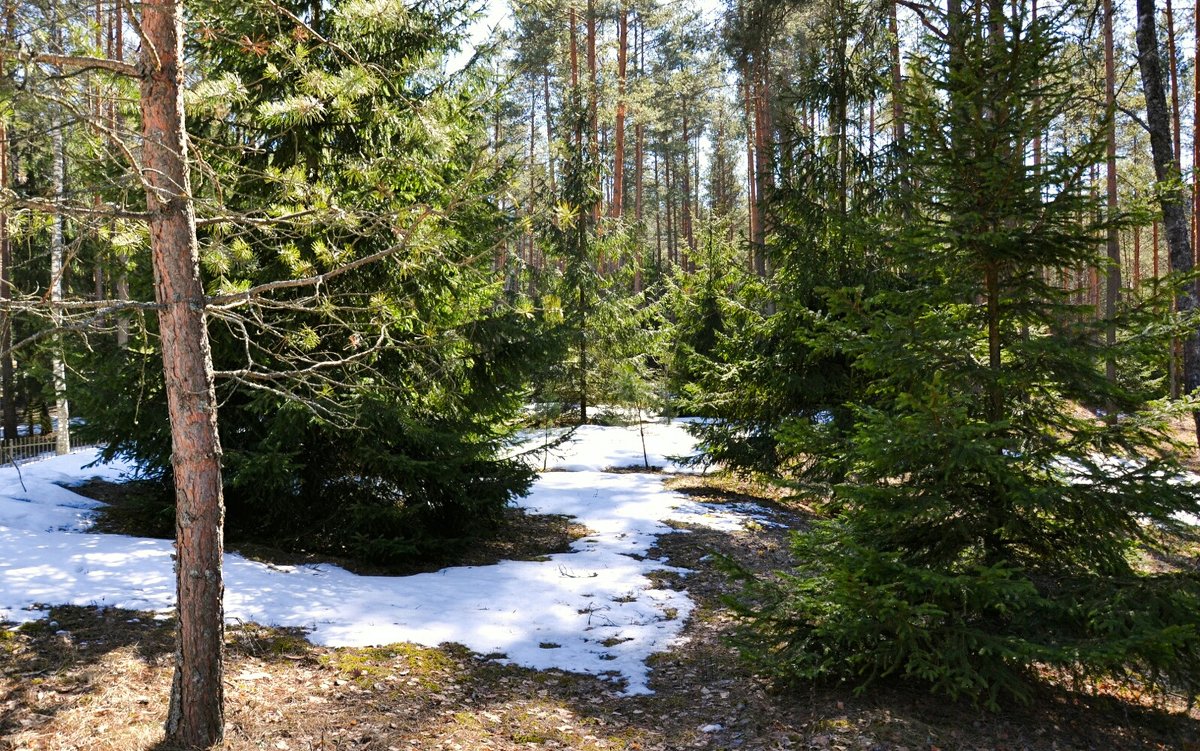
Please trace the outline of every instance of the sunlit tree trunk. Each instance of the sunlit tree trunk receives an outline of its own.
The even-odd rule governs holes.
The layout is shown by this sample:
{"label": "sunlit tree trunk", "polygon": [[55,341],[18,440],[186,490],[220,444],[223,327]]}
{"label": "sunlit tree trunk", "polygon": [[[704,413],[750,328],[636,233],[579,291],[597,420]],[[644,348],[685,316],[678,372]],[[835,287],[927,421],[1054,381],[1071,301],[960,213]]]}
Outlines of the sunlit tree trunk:
{"label": "sunlit tree trunk", "polygon": [[[17,438],[17,411],[14,366],[11,350],[12,342],[12,321],[10,312],[2,312],[0,316],[0,389],[3,393],[2,427],[4,439]],[[7,211],[0,207],[0,303],[6,303],[12,299],[12,254]],[[10,188],[10,175],[11,159],[6,121],[0,117],[0,192]],[[7,0],[4,5],[5,39],[11,44],[13,38],[14,24],[13,2]],[[4,59],[0,54],[0,77],[4,76]]]}
{"label": "sunlit tree trunk", "polygon": [[[599,161],[598,92],[596,45],[597,19],[595,0],[588,0],[586,24],[586,57],[589,78],[588,83],[589,156],[592,165],[597,165]],[[601,203],[603,192],[598,190],[596,198],[591,210],[594,224],[598,225],[601,213]],[[601,178],[598,170],[597,181]]]}
{"label": "sunlit tree trunk", "polygon": [[747,165],[748,225],[749,270],[763,276],[766,270],[762,267],[762,258],[757,248],[758,228],[758,209],[755,143],[756,143],[755,128],[754,86],[752,82],[752,69],[748,60],[743,66],[742,73],[744,88],[746,141]]}
{"label": "sunlit tree trunk", "polygon": [[[70,453],[69,404],[67,396],[66,369],[60,336],[56,335],[53,340],[51,355],[51,373],[55,404],[56,454]],[[57,328],[62,325],[62,310],[65,267],[65,215],[59,211],[52,217],[50,244],[50,305],[52,323]],[[65,179],[66,145],[64,131],[66,124],[61,105],[55,102],[52,106],[51,135],[51,190],[58,204],[64,202],[66,193]],[[58,25],[58,19],[54,16],[50,32],[51,42],[56,53],[62,54],[62,31]]]}
{"label": "sunlit tree trunk", "polygon": [[141,25],[144,36],[141,90],[143,172],[149,216],[150,242],[172,444],[172,460],[176,497],[176,560],[177,596],[176,663],[166,729],[168,741],[186,748],[205,748],[221,741],[224,732],[222,676],[223,610],[222,550],[223,506],[219,440],[211,354],[205,323],[205,299],[199,268],[196,229],[188,166],[183,101],[183,9],[180,0],[144,4]]}
{"label": "sunlit tree trunk", "polygon": [[[1163,71],[1157,36],[1154,0],[1137,0],[1137,22],[1136,39],[1139,55],[1139,63],[1146,103],[1146,112],[1156,179],[1161,185],[1168,185],[1180,178],[1180,167],[1173,149],[1170,116],[1163,87]],[[1191,205],[1185,190],[1181,187],[1176,190],[1164,189],[1159,195],[1167,241],[1171,271],[1179,273],[1189,273],[1193,266],[1188,210]],[[1200,384],[1200,334],[1193,332],[1182,340],[1182,383],[1185,393],[1192,394]],[[1181,315],[1190,315],[1200,306],[1195,282],[1181,286],[1175,297],[1176,308]],[[1200,438],[1200,410],[1194,416],[1198,438]]]}
{"label": "sunlit tree trunk", "polygon": [[[1112,0],[1103,0],[1104,22],[1105,81],[1106,101],[1106,172],[1107,218],[1111,221],[1116,217],[1118,198],[1117,190],[1115,73]],[[1121,284],[1121,258],[1118,228],[1110,224],[1107,233],[1107,253],[1109,262],[1106,274],[1105,315],[1108,320],[1106,328],[1106,343],[1110,350],[1115,349],[1117,333],[1115,319]],[[1111,354],[1106,359],[1106,376],[1110,382],[1116,382],[1116,360]],[[1115,412],[1110,409],[1110,419],[1115,419]]]}
{"label": "sunlit tree trunk", "polygon": [[681,264],[686,271],[695,251],[695,240],[693,226],[690,154],[689,117],[685,114],[682,120],[682,138],[683,150],[682,183],[683,199],[681,211],[681,227],[687,250],[685,255],[681,253]]}
{"label": "sunlit tree trunk", "polygon": [[619,12],[618,21],[617,94],[614,135],[613,199],[611,204],[610,215],[615,218],[622,218],[624,206],[625,138],[626,103],[625,99],[628,43],[628,8],[622,7]]}
{"label": "sunlit tree trunk", "polygon": [[556,192],[556,174],[554,148],[552,107],[550,89],[549,66],[543,70],[543,92],[547,149],[547,167],[550,192],[553,196]]}
{"label": "sunlit tree trunk", "polygon": [[903,89],[902,63],[900,50],[897,9],[898,3],[894,0],[889,7],[889,29],[891,37],[891,66],[892,88],[891,98],[892,106],[892,133],[894,143],[898,146],[903,143],[905,130],[904,123],[904,114],[902,97]]}

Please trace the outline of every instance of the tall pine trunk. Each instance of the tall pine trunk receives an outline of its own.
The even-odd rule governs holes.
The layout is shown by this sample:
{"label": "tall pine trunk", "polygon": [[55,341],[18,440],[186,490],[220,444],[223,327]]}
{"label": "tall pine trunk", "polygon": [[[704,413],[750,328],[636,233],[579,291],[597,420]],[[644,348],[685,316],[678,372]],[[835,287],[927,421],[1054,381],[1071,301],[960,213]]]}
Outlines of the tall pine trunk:
{"label": "tall pine trunk", "polygon": [[758,231],[759,230],[756,168],[757,162],[755,148],[756,141],[755,130],[756,121],[754,102],[754,87],[752,79],[752,67],[748,59],[743,65],[742,75],[744,87],[747,169],[748,224],[749,270],[761,276],[765,275],[765,269],[762,265],[762,256],[757,247]]}
{"label": "tall pine trunk", "polygon": [[624,205],[625,137],[626,101],[625,102],[628,41],[628,8],[622,7],[619,11],[618,21],[617,94],[614,135],[613,199],[611,205],[610,215],[614,218],[622,218]]}
{"label": "tall pine trunk", "polygon": [[[1116,383],[1116,361],[1111,351],[1115,348],[1117,333],[1115,319],[1121,283],[1121,257],[1118,230],[1112,222],[1116,217],[1118,200],[1117,186],[1115,73],[1112,0],[1103,0],[1104,22],[1105,76],[1106,106],[1106,186],[1107,218],[1110,223],[1107,233],[1107,252],[1109,263],[1106,274],[1105,316],[1108,320],[1106,327],[1106,343],[1110,351],[1106,361],[1106,376],[1109,381]],[[1115,407],[1109,405],[1109,420],[1115,419]]]}
{"label": "tall pine trunk", "polygon": [[1200,1],[1195,6],[1194,23],[1195,27],[1194,44],[1194,60],[1193,64],[1194,74],[1194,98],[1193,141],[1192,145],[1193,157],[1193,207],[1192,217],[1193,239],[1193,248],[1200,252]]}
{"label": "tall pine trunk", "polygon": [[[590,162],[594,169],[599,163],[598,91],[596,46],[597,20],[595,0],[588,0],[586,24],[586,58],[588,69],[588,111],[589,133],[589,152]],[[597,181],[597,194],[591,210],[593,224],[599,224],[603,192]],[[601,180],[601,172],[596,170],[596,180]]]}
{"label": "tall pine trunk", "polygon": [[[1167,106],[1162,63],[1156,33],[1155,0],[1136,0],[1137,16],[1136,39],[1139,55],[1139,65],[1146,102],[1147,125],[1149,130],[1156,180],[1165,186],[1180,178],[1180,168],[1173,150],[1170,115]],[[1173,272],[1188,273],[1193,267],[1190,220],[1188,213],[1190,202],[1185,189],[1181,187],[1177,190],[1162,190],[1159,194],[1171,268]],[[1200,332],[1192,332],[1182,340],[1182,379],[1185,392],[1191,395],[1200,384]],[[1175,299],[1177,310],[1182,315],[1189,315],[1200,306],[1195,283],[1189,282],[1177,291]],[[1200,410],[1193,413],[1198,439],[1200,441]]]}
{"label": "tall pine trunk", "polygon": [[177,598],[176,663],[166,729],[168,741],[187,748],[203,748],[219,742],[223,735],[223,608],[222,555],[223,499],[217,419],[211,352],[205,324],[205,298],[199,268],[196,229],[188,166],[183,101],[183,12],[181,0],[162,0],[143,6],[142,29],[144,36],[141,90],[143,155],[152,260],[172,442],[172,460],[176,497],[176,556]]}

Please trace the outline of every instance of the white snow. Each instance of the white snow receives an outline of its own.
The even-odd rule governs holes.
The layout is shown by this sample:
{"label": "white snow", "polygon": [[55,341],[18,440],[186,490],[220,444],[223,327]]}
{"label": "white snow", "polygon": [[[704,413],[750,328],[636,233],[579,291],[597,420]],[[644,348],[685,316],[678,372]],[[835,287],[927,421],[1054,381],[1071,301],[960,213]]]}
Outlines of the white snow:
{"label": "white snow", "polygon": [[[700,472],[703,468],[683,467],[675,460],[696,454],[695,440],[686,430],[687,420],[677,420],[669,422],[656,421],[643,423],[646,451],[643,455],[642,435],[637,425],[612,427],[586,425],[572,429],[558,428],[547,431],[529,431],[516,450],[526,453],[527,459],[538,468],[561,471],[600,471],[620,467],[636,468],[648,466],[670,472]],[[569,433],[571,437],[559,445],[553,445],[557,439]]]}
{"label": "white snow", "polygon": [[[674,643],[694,605],[686,592],[656,587],[651,571],[687,572],[646,557],[659,536],[676,531],[666,522],[682,522],[731,531],[758,521],[752,509],[703,505],[664,489],[661,476],[640,473],[618,474],[598,470],[643,463],[638,429],[585,426],[549,462],[557,471],[542,474],[520,505],[534,512],[571,515],[593,532],[570,550],[539,561],[505,561],[489,566],[448,568],[437,572],[404,577],[363,577],[329,565],[288,567],[263,564],[230,554],[225,559],[227,619],[307,628],[312,642],[332,646],[365,646],[407,641],[432,646],[453,641],[481,654],[538,669],[554,668],[620,678],[628,694],[648,693],[647,658]],[[95,605],[168,612],[174,605],[171,541],[88,533],[90,510],[99,504],[58,485],[78,483],[94,475],[114,480],[134,468],[116,462],[85,469],[96,458],[93,450],[22,466],[24,489],[13,466],[0,467],[0,545],[6,553],[0,563],[0,620],[21,622],[44,617],[46,604]],[[666,456],[692,453],[693,441],[678,423],[646,425],[651,465],[675,467]]]}

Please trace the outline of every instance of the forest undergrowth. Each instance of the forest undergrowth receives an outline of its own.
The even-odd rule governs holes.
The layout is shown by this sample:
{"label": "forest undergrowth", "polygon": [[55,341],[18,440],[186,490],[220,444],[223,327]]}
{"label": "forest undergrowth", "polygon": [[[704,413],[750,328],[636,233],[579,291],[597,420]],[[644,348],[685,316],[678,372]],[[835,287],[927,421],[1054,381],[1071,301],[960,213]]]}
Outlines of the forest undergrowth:
{"label": "forest undergrowth", "polygon": [[[409,644],[335,649],[310,645],[302,632],[243,623],[229,629],[226,637],[227,751],[350,749],[450,749],[506,751],[542,748],[593,750],[754,749],[872,749],[878,751],[975,749],[1152,749],[1182,751],[1200,748],[1200,711],[1111,684],[1073,686],[1059,675],[1043,674],[1029,706],[1010,705],[994,712],[928,695],[922,688],[884,681],[863,697],[843,688],[814,686],[805,692],[782,693],[751,673],[724,640],[735,625],[722,600],[734,587],[715,563],[723,555],[763,575],[788,567],[790,556],[786,527],[754,525],[734,534],[701,528],[662,537],[655,555],[692,572],[684,577],[663,573],[663,584],[686,588],[698,605],[678,645],[654,658],[650,696],[622,697],[617,686],[596,677],[507,666],[454,645],[430,649]],[[173,621],[129,610],[59,607],[46,619],[0,635],[0,751],[171,751],[162,741],[161,723],[170,679]],[[755,503],[767,509],[769,519],[802,530],[813,517],[812,510],[775,489],[728,477],[666,477],[672,489],[706,503]],[[549,554],[560,547],[542,525],[527,525],[528,517],[499,536],[510,547],[501,556]],[[479,551],[463,563],[482,563]]]}

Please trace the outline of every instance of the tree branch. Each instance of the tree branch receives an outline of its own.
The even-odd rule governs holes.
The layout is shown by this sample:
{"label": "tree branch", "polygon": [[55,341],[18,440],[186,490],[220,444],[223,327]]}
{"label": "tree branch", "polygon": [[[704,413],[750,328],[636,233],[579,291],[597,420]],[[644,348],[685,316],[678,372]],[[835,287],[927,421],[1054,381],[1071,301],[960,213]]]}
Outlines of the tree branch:
{"label": "tree branch", "polygon": [[70,68],[80,70],[99,69],[135,78],[141,78],[141,73],[136,66],[120,61],[104,58],[45,53],[34,55],[29,58],[31,62],[54,65],[61,68]]}

